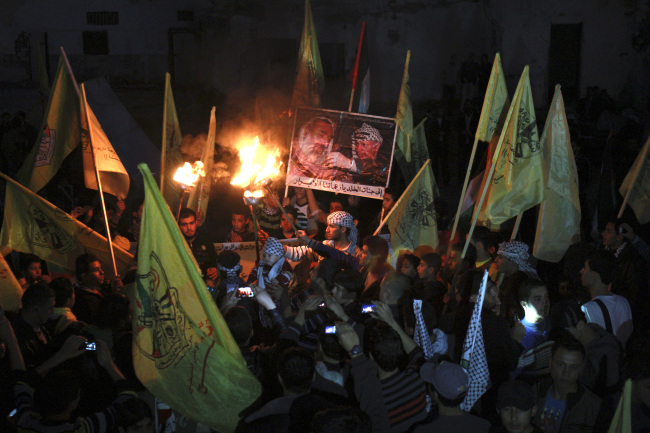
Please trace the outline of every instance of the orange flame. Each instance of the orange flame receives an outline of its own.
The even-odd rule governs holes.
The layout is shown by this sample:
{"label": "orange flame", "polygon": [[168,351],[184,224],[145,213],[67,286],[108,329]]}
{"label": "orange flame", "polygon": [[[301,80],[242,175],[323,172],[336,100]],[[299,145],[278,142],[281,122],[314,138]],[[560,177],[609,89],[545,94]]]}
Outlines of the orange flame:
{"label": "orange flame", "polygon": [[256,190],[252,192],[248,190],[247,189],[244,193],[244,197],[249,197],[260,198],[264,196],[264,195],[263,191],[259,190]]}
{"label": "orange flame", "polygon": [[194,187],[200,176],[205,176],[205,172],[203,169],[203,163],[200,161],[196,161],[194,165],[190,165],[187,161],[182,167],[179,167],[173,177],[173,180],[187,186]]}
{"label": "orange flame", "polygon": [[243,147],[239,149],[239,157],[242,164],[240,172],[232,179],[231,184],[244,187],[257,183],[265,179],[271,179],[279,175],[279,168],[282,164],[279,158],[279,149],[273,151],[260,146],[259,138],[255,137],[253,145]]}

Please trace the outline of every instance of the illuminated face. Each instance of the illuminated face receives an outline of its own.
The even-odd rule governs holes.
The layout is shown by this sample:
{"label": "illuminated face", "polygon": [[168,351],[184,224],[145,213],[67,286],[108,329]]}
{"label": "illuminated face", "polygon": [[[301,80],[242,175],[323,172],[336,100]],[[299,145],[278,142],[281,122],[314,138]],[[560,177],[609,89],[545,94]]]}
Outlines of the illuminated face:
{"label": "illuminated face", "polygon": [[306,197],[306,190],[303,188],[298,187],[294,187],[294,191],[297,201],[301,201],[305,199]]}
{"label": "illuminated face", "polygon": [[544,286],[540,286],[531,290],[529,296],[528,302],[522,302],[523,308],[529,308],[534,310],[539,317],[545,317],[548,315],[550,307],[550,302],[547,288]]}
{"label": "illuminated face", "polygon": [[536,414],[536,406],[529,410],[523,410],[513,406],[509,406],[498,410],[502,422],[508,433],[524,433],[530,426],[532,417]]}
{"label": "illuminated face", "polygon": [[[294,230],[293,229],[290,223],[287,219],[284,214],[282,216],[281,214],[280,225],[281,229],[285,232],[291,232]],[[292,214],[287,214],[291,222],[295,223],[295,219]]]}
{"label": "illuminated face", "polygon": [[28,286],[38,281],[42,274],[41,263],[39,262],[32,262],[27,268],[25,272],[25,276]]}
{"label": "illuminated face", "polygon": [[583,357],[581,353],[577,351],[570,351],[563,347],[560,347],[553,356],[551,362],[551,377],[553,378],[554,382],[563,387],[570,387],[576,385],[581,372]]}
{"label": "illuminated face", "polygon": [[331,213],[339,211],[343,211],[343,206],[340,202],[332,201],[329,206],[329,212]]}
{"label": "illuminated face", "polygon": [[360,159],[375,159],[381,145],[381,141],[365,140],[356,140],[356,150],[358,155]]}
{"label": "illuminated face", "polygon": [[95,261],[90,263],[88,273],[83,275],[83,283],[90,287],[97,287],[101,285],[104,281],[104,272],[102,269],[101,263],[99,261]]}
{"label": "illuminated face", "polygon": [[620,244],[619,234],[617,233],[615,228],[615,224],[611,222],[606,224],[605,230],[602,232],[603,240],[603,246],[611,248],[617,248]]}
{"label": "illuminated face", "polygon": [[268,252],[269,251],[264,251],[262,255],[262,259],[264,260],[265,264],[271,266],[275,264],[282,256]]}
{"label": "illuminated face", "polygon": [[195,237],[197,228],[196,219],[194,216],[191,215],[185,218],[181,218],[179,221],[179,227],[183,235],[187,239],[192,239]]}
{"label": "illuminated face", "polygon": [[391,210],[395,203],[394,197],[389,193],[384,193],[383,199],[382,206],[383,209],[385,214],[389,211]]}
{"label": "illuminated face", "polygon": [[418,272],[411,262],[408,260],[404,260],[401,266],[400,271],[401,273],[406,275],[411,278],[415,278],[418,274]]}
{"label": "illuminated face", "polygon": [[245,216],[237,214],[233,214],[231,219],[232,227],[233,231],[237,233],[244,233],[247,229],[247,220]]}
{"label": "illuminated face", "polygon": [[337,241],[341,239],[343,235],[343,230],[342,230],[341,226],[334,224],[328,224],[326,230],[325,235],[326,233],[326,238],[329,240]]}
{"label": "illuminated face", "polygon": [[363,266],[368,266],[371,256],[370,252],[367,246],[365,244],[362,248],[362,250],[360,258],[360,265]]}
{"label": "illuminated face", "polygon": [[330,123],[323,120],[317,120],[313,122],[307,135],[307,139],[311,148],[310,147],[310,152],[315,153],[320,153],[326,150],[330,142],[333,138],[333,131],[332,126]]}

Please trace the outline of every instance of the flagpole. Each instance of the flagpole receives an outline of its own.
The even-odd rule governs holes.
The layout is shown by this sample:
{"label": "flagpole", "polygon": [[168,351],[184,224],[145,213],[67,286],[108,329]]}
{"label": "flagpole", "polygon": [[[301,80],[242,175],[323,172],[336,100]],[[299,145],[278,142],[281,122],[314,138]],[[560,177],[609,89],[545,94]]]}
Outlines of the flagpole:
{"label": "flagpole", "polygon": [[407,192],[410,192],[411,187],[413,186],[418,179],[420,175],[430,162],[429,158],[423,165],[414,178],[404,191],[402,195],[398,200],[393,206],[389,212],[384,218],[376,230],[372,235],[378,235],[381,230],[392,214],[398,207],[398,204],[407,196]]}
{"label": "flagpole", "polygon": [[358,79],[358,71],[362,46],[363,39],[366,25],[366,21],[363,21],[360,36],[357,53],[354,66],[353,73],[352,86],[349,104],[348,111],[349,112],[353,111],[352,110],[353,101],[357,83]]}
{"label": "flagpole", "polygon": [[618,214],[617,218],[621,218],[628,201],[631,192],[637,180],[641,170],[643,162],[647,156],[648,150],[650,147],[650,135],[643,146],[642,152],[643,156],[640,158],[641,162],[634,175],[628,190],[625,195],[624,200]]}
{"label": "flagpole", "polygon": [[98,169],[97,168],[96,157],[93,146],[92,128],[88,114],[87,107],[87,102],[86,97],[85,86],[82,82],[81,90],[82,94],[84,111],[84,115],[86,119],[86,123],[88,127],[88,134],[89,146],[91,151],[93,162],[96,180],[101,201],[103,214],[104,216],[108,243],[111,256],[114,273],[115,277],[119,275],[117,271],[116,262],[111,239],[109,222],[106,210],[105,202]]}
{"label": "flagpole", "polygon": [[165,173],[166,168],[165,166],[166,154],[167,140],[167,136],[166,132],[167,128],[167,114],[168,92],[170,85],[170,74],[166,72],[165,81],[164,101],[163,116],[162,146],[161,153],[161,158],[160,181],[160,190],[164,197]]}
{"label": "flagpole", "polygon": [[67,56],[63,47],[60,47],[61,55],[62,55],[69,73],[70,73],[77,95],[81,97],[81,93],[77,82],[69,62]]}
{"label": "flagpole", "polygon": [[518,232],[520,225],[523,213],[523,212],[519,214],[518,214],[513,231],[511,235],[510,241],[513,241],[515,238]]}
{"label": "flagpole", "polygon": [[465,178],[454,222],[447,251],[447,256],[449,257],[452,248],[452,244],[457,228],[462,208],[462,206],[466,193],[468,186],[469,180],[478,142],[478,138],[475,138]]}

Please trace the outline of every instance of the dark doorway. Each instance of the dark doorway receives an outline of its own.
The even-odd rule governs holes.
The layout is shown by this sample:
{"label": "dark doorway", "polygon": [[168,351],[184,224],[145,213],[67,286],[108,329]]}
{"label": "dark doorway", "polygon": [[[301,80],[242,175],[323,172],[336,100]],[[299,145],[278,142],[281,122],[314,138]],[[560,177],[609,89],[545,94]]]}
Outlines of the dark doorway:
{"label": "dark doorway", "polygon": [[582,23],[576,24],[551,24],[551,30],[549,60],[548,103],[552,100],[554,89],[556,84],[560,84],[565,103],[565,105],[575,107],[580,97],[580,83],[582,32]]}

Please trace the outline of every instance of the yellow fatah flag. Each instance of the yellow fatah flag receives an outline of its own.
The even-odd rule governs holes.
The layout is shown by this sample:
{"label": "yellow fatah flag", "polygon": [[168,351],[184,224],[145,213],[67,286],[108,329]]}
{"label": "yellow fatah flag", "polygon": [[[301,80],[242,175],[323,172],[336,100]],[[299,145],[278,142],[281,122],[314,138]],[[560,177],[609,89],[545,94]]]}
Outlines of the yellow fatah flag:
{"label": "yellow fatah flag", "polygon": [[388,215],[386,223],[391,233],[390,239],[394,252],[404,249],[412,251],[419,246],[426,245],[436,249],[439,243],[434,197],[434,179],[430,160],[427,160],[414,179],[404,192]]}
{"label": "yellow fatah flag", "polygon": [[135,371],[139,379],[152,394],[175,410],[219,432],[232,432],[237,424],[240,412],[254,402],[261,392],[261,385],[249,371],[239,349],[217,307],[206,288],[197,265],[147,166],[140,163],[139,168],[143,176],[145,191],[144,209],[138,255],[138,274],[133,302],[133,328],[134,332],[133,355]]}
{"label": "yellow fatah flag", "polygon": [[102,191],[113,195],[120,199],[124,199],[128,194],[130,183],[130,179],[128,174],[100,124],[86,100],[84,85],[82,83],[82,93],[81,126],[82,130],[84,178],[86,187],[95,190],[99,190],[95,171],[95,165],[99,174]]}
{"label": "yellow fatah flag", "polygon": [[615,413],[607,433],[628,433],[632,432],[631,410],[632,398],[632,391],[633,383],[631,379],[628,379],[624,385],[623,392],[620,399]]}
{"label": "yellow fatah flag", "polygon": [[[71,271],[75,270],[75,260],[80,254],[91,253],[98,257],[103,264],[112,263],[107,239],[36,194],[14,181],[0,172],[0,177],[6,180],[6,198],[3,223],[0,235],[0,245],[9,247],[21,252],[35,254],[47,262],[51,262]],[[113,244],[118,273],[123,275],[133,258],[131,254]],[[112,279],[113,269],[109,267],[105,272]]]}
{"label": "yellow fatah flag", "polygon": [[292,110],[300,106],[320,107],[320,95],[324,86],[324,75],[318,45],[317,37],[309,0],[305,0],[305,14],[303,30],[300,44],[296,75],[291,104]]}
{"label": "yellow fatah flag", "polygon": [[574,236],[580,233],[581,212],[578,193],[578,178],[562,96],[559,85],[557,85],[541,139],[545,189],[544,201],[540,204],[533,254],[537,258],[552,262],[559,262],[562,258],[571,244]]}
{"label": "yellow fatah flag", "polygon": [[482,109],[475,137],[479,140],[486,142],[490,142],[495,132],[499,132],[499,125],[507,111],[509,106],[509,101],[504,74],[499,53],[497,53],[495,57],[485,95]]}
{"label": "yellow fatah flag", "polygon": [[650,137],[649,137],[629,171],[619,189],[620,194],[624,197],[627,197],[627,202],[633,210],[639,223],[644,224],[650,221],[650,161],[648,158],[648,150],[650,146]]}
{"label": "yellow fatah flag", "polygon": [[41,129],[42,133],[26,158],[17,175],[18,181],[32,191],[37,192],[43,188],[56,174],[64,160],[81,141],[80,128],[80,101],[76,81],[65,60],[64,54],[60,57],[56,75],[53,82],[48,104]]}
{"label": "yellow fatah flag", "polygon": [[488,225],[501,224],[511,218],[540,203],[544,196],[544,185],[541,150],[541,144],[539,140],[528,70],[526,65],[521,77],[501,135],[492,162],[495,166],[493,176],[489,184],[487,194],[478,220],[481,224]]}
{"label": "yellow fatah flag", "polygon": [[214,154],[216,135],[216,126],[215,107],[213,107],[211,113],[208,135],[201,159],[206,175],[200,178],[196,186],[191,190],[186,207],[193,209],[197,214],[201,213],[202,217],[199,220],[199,226],[205,222],[207,214],[207,210],[210,194],[212,179],[212,170],[214,158]]}
{"label": "yellow fatah flag", "polygon": [[23,291],[15,276],[11,270],[8,264],[2,255],[0,255],[0,304],[5,311],[13,311],[19,309],[21,305],[21,299]]}
{"label": "yellow fatah flag", "polygon": [[408,50],[406,58],[402,82],[395,121],[396,121],[398,128],[396,140],[398,147],[405,159],[407,163],[411,162],[412,154],[411,138],[413,134],[413,117],[411,101],[411,94],[409,80],[410,49]]}
{"label": "yellow fatah flag", "polygon": [[178,208],[181,192],[181,188],[179,184],[172,179],[177,169],[183,165],[183,159],[181,153],[181,148],[182,136],[179,123],[170,81],[171,79],[170,74],[166,73],[163,121],[160,182],[162,194],[165,200],[172,210]]}

